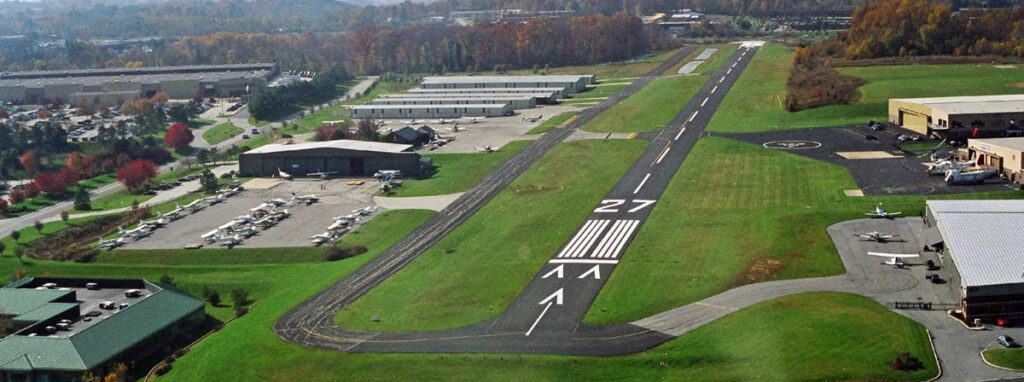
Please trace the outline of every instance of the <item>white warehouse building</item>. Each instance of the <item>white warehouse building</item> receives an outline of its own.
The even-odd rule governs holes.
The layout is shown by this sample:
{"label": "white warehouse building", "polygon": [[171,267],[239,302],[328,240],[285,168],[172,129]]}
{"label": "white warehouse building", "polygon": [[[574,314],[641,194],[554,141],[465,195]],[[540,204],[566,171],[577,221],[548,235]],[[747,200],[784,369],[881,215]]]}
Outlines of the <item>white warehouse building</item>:
{"label": "white warehouse building", "polygon": [[537,98],[525,95],[493,96],[466,96],[464,95],[452,97],[407,97],[403,95],[393,95],[388,97],[381,97],[373,101],[373,104],[386,105],[452,105],[475,104],[507,104],[511,105],[513,109],[523,109],[536,107],[537,103]]}
{"label": "white warehouse building", "polygon": [[596,78],[592,75],[552,75],[550,76],[456,76],[426,77],[421,84],[421,88],[426,89],[502,88],[565,88],[564,94],[569,95],[585,91],[588,84],[595,82]]}
{"label": "white warehouse building", "polygon": [[362,105],[349,107],[352,119],[372,118],[376,119],[389,118],[450,118],[473,117],[492,117],[512,115],[514,110],[510,104],[485,104],[443,105],[378,105]]}

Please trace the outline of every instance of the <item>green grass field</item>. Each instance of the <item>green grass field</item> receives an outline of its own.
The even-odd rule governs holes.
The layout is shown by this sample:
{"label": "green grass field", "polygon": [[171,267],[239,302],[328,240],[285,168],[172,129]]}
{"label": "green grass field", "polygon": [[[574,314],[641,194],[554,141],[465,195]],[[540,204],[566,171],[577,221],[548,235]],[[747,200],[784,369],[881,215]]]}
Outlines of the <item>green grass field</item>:
{"label": "green grass field", "polygon": [[202,134],[202,138],[211,145],[215,145],[228,139],[244,132],[242,128],[236,126],[230,122],[225,122],[209,129]]}
{"label": "green grass field", "polygon": [[708,79],[703,76],[682,76],[657,79],[630,97],[600,114],[582,127],[584,130],[596,132],[643,132],[661,130],[672,120],[704,83]]}
{"label": "green grass field", "polygon": [[431,158],[437,171],[428,178],[420,179],[404,179],[402,186],[393,189],[384,196],[399,197],[441,195],[467,191],[495,168],[516,153],[532,143],[532,141],[513,141],[494,152],[490,153],[427,154],[423,156]]}
{"label": "green grass field", "polygon": [[371,91],[360,97],[319,110],[315,113],[311,113],[299,119],[290,126],[297,126],[297,128],[281,129],[280,131],[285,133],[298,134],[310,132],[324,125],[325,121],[351,121],[348,106],[368,103],[375,99],[381,95],[386,94],[401,93],[408,89],[416,87],[417,84],[401,82],[385,82],[381,81]]}
{"label": "green grass field", "polygon": [[[274,321],[291,305],[328,285],[329,281],[314,278],[302,283],[295,283],[267,298],[247,315],[196,346],[191,352],[174,363],[174,369],[162,379],[170,381],[225,380],[280,380],[335,381],[341,376],[350,380],[561,381],[568,380],[779,381],[810,380],[888,380],[923,381],[937,374],[937,368],[931,355],[927,335],[921,326],[863,297],[841,294],[801,294],[765,302],[737,312],[645,353],[619,357],[576,357],[537,355],[344,353],[318,349],[306,349],[280,340],[271,330]],[[884,365],[906,350],[924,361],[926,369],[910,373],[895,371]],[[334,267],[339,273],[352,267]]]}
{"label": "green grass field", "polygon": [[[694,73],[703,74],[708,74],[721,68],[724,63],[734,54],[739,47],[739,44],[729,43],[724,43],[722,44],[715,44],[710,47],[718,49],[714,54],[694,71]],[[703,49],[697,49],[698,54]]]}
{"label": "green grass field", "polygon": [[[925,199],[956,198],[1020,198],[1022,194],[1016,191],[922,196],[846,197],[842,190],[858,188],[846,169],[836,165],[729,139],[711,137],[700,140],[688,157],[630,246],[585,318],[585,322],[595,324],[627,322],[702,299],[740,285],[770,280],[812,277],[843,273],[843,267],[825,228],[833,223],[861,217],[879,202],[908,216],[917,216],[923,211]],[[637,290],[656,290],[660,293],[636,293]]]}
{"label": "green grass field", "polygon": [[859,89],[860,99],[853,104],[830,106],[790,113],[783,108],[786,84],[792,65],[793,51],[776,44],[767,44],[758,51],[718,110],[708,126],[709,131],[738,133],[866,123],[867,120],[887,120],[888,98],[955,96],[960,95],[1011,94],[1024,93],[1024,88],[1008,86],[1019,82],[1024,72],[1023,68],[1003,69],[990,65],[914,65],[837,68],[840,73],[865,79],[868,83]]}
{"label": "green grass field", "polygon": [[[91,211],[97,211],[128,207],[131,207],[133,201],[138,201],[140,204],[154,197],[151,195],[133,194],[126,190],[121,190],[103,197],[91,200]],[[202,172],[205,167],[201,166],[195,166],[191,167],[179,168],[159,175],[150,182],[153,184],[158,184],[175,181],[180,177],[191,174]],[[87,211],[71,210],[72,213],[89,212]]]}
{"label": "green grass field", "polygon": [[982,355],[986,361],[1001,367],[1022,371],[1024,371],[1024,349],[1020,348],[1015,348],[1011,349],[1007,348],[997,348],[995,349],[989,349],[982,352]]}
{"label": "green grass field", "polygon": [[[678,49],[668,51],[660,52],[641,59],[617,63],[588,65],[584,66],[571,66],[552,68],[547,73],[553,75],[566,74],[593,74],[597,76],[599,82],[619,82],[615,79],[628,78],[633,78],[641,76],[652,70],[665,61],[678,51]],[[530,70],[517,70],[507,73],[510,75],[530,75],[535,74]],[[481,73],[481,75],[493,75],[493,73]]]}
{"label": "green grass field", "polygon": [[558,127],[564,124],[571,118],[575,116],[578,112],[565,112],[550,118],[528,132],[526,134],[538,134],[545,133],[549,131],[554,128]]}
{"label": "green grass field", "polygon": [[[479,211],[399,273],[339,313],[337,319],[343,326],[376,330],[427,330],[460,326],[482,321],[500,314],[541,266],[573,232],[597,203],[647,146],[646,142],[634,140],[589,140],[563,143],[553,149]],[[381,317],[379,324],[368,321],[373,314]],[[565,171],[567,163],[573,163],[572,171]]]}

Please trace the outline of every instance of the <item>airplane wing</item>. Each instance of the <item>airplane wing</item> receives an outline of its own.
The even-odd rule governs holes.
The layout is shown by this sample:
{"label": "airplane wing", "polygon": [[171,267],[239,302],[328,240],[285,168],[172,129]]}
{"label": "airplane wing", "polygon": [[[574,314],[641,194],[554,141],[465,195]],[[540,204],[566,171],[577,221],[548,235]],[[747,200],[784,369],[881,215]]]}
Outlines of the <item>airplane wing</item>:
{"label": "airplane wing", "polygon": [[889,253],[871,252],[867,252],[868,255],[880,257],[893,258],[908,258],[919,257],[919,254],[899,254]]}
{"label": "airplane wing", "polygon": [[867,213],[865,213],[865,215],[870,216],[880,216],[880,214],[871,212]]}
{"label": "airplane wing", "polygon": [[898,216],[902,214],[902,212],[890,212],[886,214],[889,216]]}

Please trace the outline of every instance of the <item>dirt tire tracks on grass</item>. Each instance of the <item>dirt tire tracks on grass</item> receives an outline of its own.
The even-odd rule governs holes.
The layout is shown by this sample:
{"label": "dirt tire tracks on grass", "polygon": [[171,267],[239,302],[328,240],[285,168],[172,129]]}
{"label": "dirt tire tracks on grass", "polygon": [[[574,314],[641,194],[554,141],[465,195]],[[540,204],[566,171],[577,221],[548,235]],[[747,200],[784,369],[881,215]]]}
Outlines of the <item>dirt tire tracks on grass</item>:
{"label": "dirt tire tracks on grass", "polygon": [[457,200],[409,234],[350,274],[304,301],[278,319],[274,326],[275,333],[282,339],[305,346],[345,350],[375,336],[375,333],[350,330],[338,327],[334,322],[335,314],[381,283],[395,274],[465,221],[551,149],[571,135],[574,131],[601,113],[637,92],[690,54],[696,47],[690,46],[682,49],[667,60],[630,85],[592,107],[580,112],[575,119],[564,127],[553,129],[500,165]]}

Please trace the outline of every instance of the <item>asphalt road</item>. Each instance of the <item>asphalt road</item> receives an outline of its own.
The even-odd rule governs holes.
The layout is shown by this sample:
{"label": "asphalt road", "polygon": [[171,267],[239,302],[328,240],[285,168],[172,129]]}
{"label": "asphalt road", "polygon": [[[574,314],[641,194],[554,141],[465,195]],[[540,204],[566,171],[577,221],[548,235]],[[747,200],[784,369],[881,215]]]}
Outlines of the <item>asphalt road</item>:
{"label": "asphalt road", "polygon": [[579,230],[529,284],[503,315],[494,320],[467,327],[445,331],[409,333],[366,333],[339,328],[333,322],[334,314],[410,262],[467,218],[552,147],[594,116],[638,90],[690,53],[684,50],[622,91],[583,113],[569,126],[550,132],[502,165],[461,198],[411,234],[358,270],[282,316],[275,325],[275,331],[283,338],[303,345],[350,351],[416,352],[496,352],[607,355],[627,354],[648,349],[674,337],[668,334],[630,324],[596,327],[581,326],[580,321],[614,268],[623,249],[628,245],[702,132],[716,108],[751,58],[756,48],[741,48],[708,82],[661,133],[651,138],[654,142],[616,185]]}
{"label": "asphalt road", "polygon": [[682,50],[638,80],[597,105],[580,113],[576,119],[564,127],[555,129],[544,135],[500,165],[461,197],[388,249],[358,269],[283,315],[274,325],[275,332],[283,339],[303,345],[343,350],[374,334],[356,332],[337,327],[333,321],[334,314],[400,270],[462,223],[547,152],[601,112],[607,109],[641,89],[691,53],[695,48],[689,47]]}

